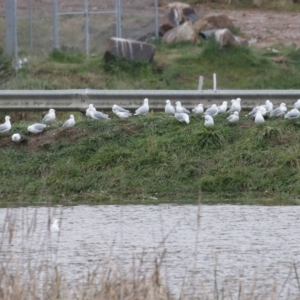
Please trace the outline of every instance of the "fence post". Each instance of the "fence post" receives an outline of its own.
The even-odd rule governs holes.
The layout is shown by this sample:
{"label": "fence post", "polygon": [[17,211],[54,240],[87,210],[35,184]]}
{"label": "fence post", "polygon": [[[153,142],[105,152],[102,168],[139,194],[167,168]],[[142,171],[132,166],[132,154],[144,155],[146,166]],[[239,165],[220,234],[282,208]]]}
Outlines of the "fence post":
{"label": "fence post", "polygon": [[13,11],[14,27],[14,61],[14,66],[16,70],[21,66],[19,66],[18,51],[18,44],[17,27],[17,0],[13,0],[15,1],[12,1],[14,5]]}
{"label": "fence post", "polygon": [[154,0],[154,4],[155,16],[155,38],[158,39],[159,37],[159,26],[158,22],[159,24],[158,19],[158,0]]}
{"label": "fence post", "polygon": [[85,17],[85,50],[86,54],[89,54],[89,4],[88,0],[85,0],[85,15],[84,13]]}
{"label": "fence post", "polygon": [[53,8],[53,31],[54,45],[54,49],[58,49],[57,50],[60,48],[59,45],[59,41],[58,24],[58,5],[57,0],[52,0]]}
{"label": "fence post", "polygon": [[16,8],[15,1],[7,0],[6,0],[5,5],[5,13],[6,33],[6,53],[9,55],[14,55],[15,53],[15,46],[16,48],[15,41],[15,36],[14,36],[16,29],[15,31],[16,25]]}
{"label": "fence post", "polygon": [[29,45],[31,50],[32,50],[33,44],[32,28],[32,0],[28,0],[29,16],[29,38],[30,40]]}
{"label": "fence post", "polygon": [[121,38],[122,37],[121,26],[121,5],[120,1],[122,0],[116,0],[116,33],[117,37]]}

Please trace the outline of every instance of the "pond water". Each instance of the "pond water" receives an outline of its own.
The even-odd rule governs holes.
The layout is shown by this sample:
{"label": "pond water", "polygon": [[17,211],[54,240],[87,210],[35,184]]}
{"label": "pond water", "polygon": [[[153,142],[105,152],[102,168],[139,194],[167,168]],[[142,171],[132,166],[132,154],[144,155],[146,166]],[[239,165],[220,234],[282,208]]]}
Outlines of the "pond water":
{"label": "pond water", "polygon": [[[218,205],[214,206],[176,205],[110,205],[59,207],[54,208],[34,207],[7,209],[0,209],[0,214],[2,242],[0,246],[0,259],[4,260],[8,252],[26,264],[31,260],[37,265],[51,254],[52,260],[57,263],[67,279],[71,281],[80,281],[83,275],[110,258],[118,268],[124,270],[132,265],[133,257],[139,259],[143,256],[143,271],[153,266],[155,258],[159,258],[164,249],[166,250],[162,271],[165,281],[178,296],[183,284],[185,293],[192,293],[196,287],[211,294],[214,290],[216,283],[218,289],[237,291],[241,285],[245,291],[258,293],[262,299],[299,299],[300,294],[295,269],[300,261],[300,207],[275,207]],[[52,219],[59,218],[61,229],[59,234],[50,234],[48,228],[48,216]],[[10,238],[3,224],[14,223],[14,235]],[[9,217],[10,222],[4,221]]]}

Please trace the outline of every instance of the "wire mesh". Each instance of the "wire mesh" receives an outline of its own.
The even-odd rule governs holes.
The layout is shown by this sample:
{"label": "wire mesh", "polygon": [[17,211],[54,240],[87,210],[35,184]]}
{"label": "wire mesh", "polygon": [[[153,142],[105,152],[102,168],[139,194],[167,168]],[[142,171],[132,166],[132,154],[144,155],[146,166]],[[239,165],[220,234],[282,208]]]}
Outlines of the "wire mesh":
{"label": "wire mesh", "polygon": [[[17,29],[18,51],[20,57],[30,54],[41,55],[46,55],[54,49],[53,0],[17,0]],[[58,36],[60,49],[68,51],[86,51],[85,0],[57,0],[58,4]],[[117,28],[116,1],[112,0],[88,0],[88,17],[89,53],[100,53],[106,49],[109,38],[117,35]],[[155,29],[155,0],[144,0],[136,1],[121,1],[121,33],[123,38],[142,39],[150,33],[154,35]],[[5,49],[5,10],[4,3],[0,5],[0,41]]]}

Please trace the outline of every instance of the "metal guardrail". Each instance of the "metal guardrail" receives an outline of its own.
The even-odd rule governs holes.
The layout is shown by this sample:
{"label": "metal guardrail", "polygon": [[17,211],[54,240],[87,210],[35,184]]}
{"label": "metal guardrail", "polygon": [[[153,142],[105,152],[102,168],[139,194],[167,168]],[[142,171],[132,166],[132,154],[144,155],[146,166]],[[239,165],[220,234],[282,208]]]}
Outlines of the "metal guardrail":
{"label": "metal guardrail", "polygon": [[4,90],[0,91],[0,110],[4,111],[16,110],[20,111],[29,110],[33,111],[46,110],[53,108],[57,110],[73,111],[77,110],[82,111],[86,109],[91,102],[96,108],[102,110],[111,110],[113,103],[130,109],[134,109],[140,106],[145,98],[149,98],[149,105],[151,110],[163,110],[165,106],[165,100],[168,99],[174,104],[177,100],[181,101],[184,106],[191,108],[200,103],[207,107],[213,103],[220,104],[225,100],[230,101],[231,99],[242,98],[242,108],[252,108],[259,104],[263,104],[268,98],[276,106],[282,102],[286,103],[288,107],[292,107],[294,102],[300,99],[300,90],[203,90],[100,90],[74,89],[70,90]]}

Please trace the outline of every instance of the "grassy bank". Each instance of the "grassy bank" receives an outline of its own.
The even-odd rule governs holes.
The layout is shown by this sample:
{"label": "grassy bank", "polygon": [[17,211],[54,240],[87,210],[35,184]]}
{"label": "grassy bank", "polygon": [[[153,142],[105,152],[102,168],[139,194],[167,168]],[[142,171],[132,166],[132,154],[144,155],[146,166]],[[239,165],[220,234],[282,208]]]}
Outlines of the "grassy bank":
{"label": "grassy bank", "polygon": [[267,120],[265,125],[258,126],[242,115],[240,123],[234,126],[228,124],[224,115],[217,116],[215,121],[216,127],[208,129],[204,128],[202,117],[192,116],[190,125],[183,125],[176,120],[161,113],[150,113],[144,117],[133,117],[125,121],[114,118],[105,122],[82,119],[70,132],[63,130],[57,124],[45,132],[40,138],[27,135],[26,128],[29,123],[24,121],[14,124],[12,132],[20,132],[24,137],[22,144],[13,144],[8,137],[2,138],[0,143],[2,151],[0,192],[2,203],[12,202],[21,204],[28,203],[43,204],[48,202],[65,204],[82,203],[93,203],[126,201],[149,202],[165,201],[178,202],[197,202],[200,196],[202,203],[231,203],[276,205],[285,204],[299,204],[298,196],[300,191],[299,176],[299,157],[300,121],[276,120]]}
{"label": "grassy bank", "polygon": [[0,89],[60,89],[88,87],[94,89],[197,89],[200,75],[204,76],[204,89],[211,89],[213,85],[212,80],[212,74],[217,72],[218,80],[218,88],[223,89],[299,89],[300,65],[300,53],[296,46],[285,47],[281,45],[273,45],[278,52],[270,50],[259,51],[251,48],[242,48],[234,47],[220,51],[214,41],[203,41],[198,45],[192,45],[188,43],[181,43],[174,45],[166,45],[158,41],[155,44],[157,49],[153,63],[117,61],[107,64],[102,61],[102,54],[88,57],[80,53],[53,52],[46,58],[41,59],[29,58],[29,64],[16,73],[12,69],[8,59],[2,55],[2,66],[0,74]]}
{"label": "grassy bank", "polygon": [[[18,113],[13,115],[13,132],[21,132],[26,138],[19,146],[11,143],[10,138],[3,138],[0,143],[2,152],[0,192],[1,202],[38,203],[69,203],[84,202],[91,203],[123,201],[197,201],[200,197],[203,202],[220,203],[298,204],[299,184],[299,121],[269,120],[262,126],[254,126],[253,121],[241,116],[241,123],[236,126],[227,125],[224,115],[216,117],[216,127],[212,129],[203,128],[203,119],[192,115],[190,126],[184,126],[172,118],[158,113],[151,113],[144,118],[134,117],[126,121],[114,118],[106,123],[87,120],[78,113],[76,117],[78,124],[70,133],[59,129],[59,123],[48,129],[39,141],[36,137],[28,136],[26,129],[31,120],[35,122],[41,117]],[[106,65],[100,55],[88,57],[78,53],[54,52],[42,61],[33,61],[16,73],[11,68],[10,59],[1,54],[1,89],[58,89],[90,87],[96,89],[197,89],[199,75],[204,75],[204,89],[212,88],[212,72],[218,73],[218,87],[226,89],[298,89],[300,73],[300,52],[294,47],[275,46],[279,53],[272,51],[259,51],[249,48],[231,48],[220,51],[212,40],[196,46],[185,43],[169,46],[156,42],[157,51],[154,63],[117,61]],[[58,121],[67,117],[58,111]],[[6,116],[2,112],[1,121]]]}

